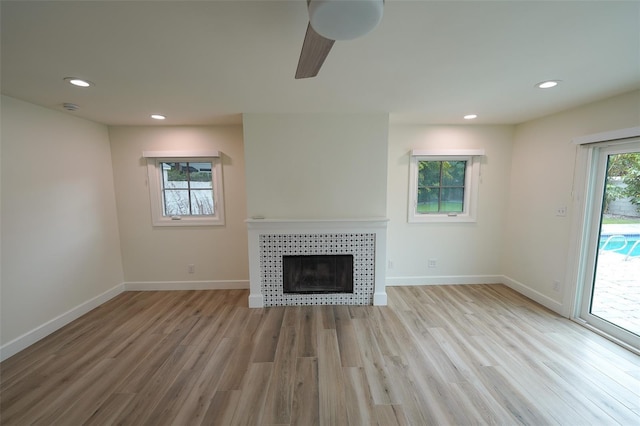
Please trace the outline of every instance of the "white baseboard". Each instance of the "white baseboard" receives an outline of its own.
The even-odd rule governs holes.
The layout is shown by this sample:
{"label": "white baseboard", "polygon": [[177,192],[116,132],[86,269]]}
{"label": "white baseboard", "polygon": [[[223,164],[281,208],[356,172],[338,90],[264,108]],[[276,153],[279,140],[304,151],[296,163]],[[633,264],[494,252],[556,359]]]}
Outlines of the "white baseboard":
{"label": "white baseboard", "polygon": [[540,304],[557,313],[563,316],[563,304],[507,276],[501,275],[478,275],[474,276],[468,275],[463,276],[423,276],[401,277],[386,277],[386,286],[404,286],[439,285],[448,285],[485,284],[491,284],[500,283],[505,285]]}
{"label": "white baseboard", "polygon": [[248,306],[251,308],[260,308],[264,307],[264,299],[262,295],[261,294],[259,295],[250,295],[248,299]]}
{"label": "white baseboard", "polygon": [[384,292],[378,292],[374,293],[373,304],[376,306],[387,306],[388,302],[387,295],[386,291]]}
{"label": "white baseboard", "polygon": [[111,289],[79,305],[9,342],[0,347],[0,362],[23,350],[78,318],[125,291],[125,284],[119,284]]}
{"label": "white baseboard", "polygon": [[[128,282],[120,284],[105,292],[83,303],[0,347],[0,362],[17,353],[113,298],[125,291],[156,291],[181,290],[249,289],[249,280],[230,280],[228,281],[190,281],[182,282],[174,281],[152,282]],[[430,276],[386,277],[386,286],[444,285],[461,284],[485,284],[502,283],[557,313],[562,315],[563,304],[509,277],[502,275],[486,275],[466,276]],[[248,304],[253,307],[262,306],[262,297],[251,296]],[[386,305],[386,300],[383,300],[382,294],[377,294],[373,304],[380,305]]]}
{"label": "white baseboard", "polygon": [[217,290],[240,289],[249,289],[249,280],[228,280],[224,281],[156,281],[134,282],[127,282],[124,284],[127,291],[160,291],[183,290]]}
{"label": "white baseboard", "polygon": [[411,286],[434,285],[455,285],[459,284],[463,285],[470,284],[488,284],[503,283],[503,275],[463,275],[459,276],[420,276],[398,277],[386,277],[386,286]]}
{"label": "white baseboard", "polygon": [[563,311],[563,304],[543,294],[536,290],[529,287],[524,284],[506,276],[502,276],[502,283],[523,295],[559,314],[564,316]]}
{"label": "white baseboard", "polygon": [[178,282],[128,282],[120,284],[105,292],[83,303],[7,343],[0,347],[0,362],[21,351],[104,303],[125,291],[178,290],[205,290],[228,289],[249,289],[249,280],[230,280],[228,281],[200,281]]}

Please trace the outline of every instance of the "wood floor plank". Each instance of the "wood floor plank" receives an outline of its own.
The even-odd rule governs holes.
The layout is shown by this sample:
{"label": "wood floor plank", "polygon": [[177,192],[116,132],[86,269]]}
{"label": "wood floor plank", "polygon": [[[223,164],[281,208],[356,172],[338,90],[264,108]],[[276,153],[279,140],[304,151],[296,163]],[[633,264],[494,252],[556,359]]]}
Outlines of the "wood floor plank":
{"label": "wood floor plank", "polygon": [[[20,356],[8,358],[0,364],[0,392],[22,379],[22,375],[34,370],[51,365],[51,361],[69,341],[74,340],[87,342],[76,338],[80,334],[84,334],[83,330],[88,328],[98,318],[110,322],[111,328],[117,327],[118,323],[122,321],[114,311],[116,307],[125,308],[130,305],[135,298],[135,292],[120,294],[118,298],[122,300],[122,304],[116,304],[112,300],[104,304],[87,314],[81,319],[76,320],[20,352]],[[47,353],[47,357],[42,357],[43,353]],[[104,339],[104,335],[98,337]]]}
{"label": "wood floor plank", "polygon": [[162,395],[159,399],[156,407],[150,415],[146,416],[142,424],[149,426],[165,425],[169,425],[176,416],[182,404],[188,396],[189,389],[195,381],[196,377],[187,370],[180,370],[171,384]]}
{"label": "wood floor plank", "polygon": [[[85,375],[74,383],[74,385],[66,388],[52,401],[46,404],[55,408],[44,412],[39,417],[38,415],[41,409],[36,407],[32,410],[28,410],[22,418],[17,422],[20,423],[34,425],[50,425],[60,421],[63,414],[65,414],[74,403],[77,397],[90,390],[94,384],[103,377],[107,375],[114,363],[114,359],[106,359],[99,362]],[[78,421],[78,419],[71,418],[70,421]],[[79,424],[83,423],[80,420]]]}
{"label": "wood floor plank", "polygon": [[377,420],[377,425],[382,426],[402,426],[410,424],[404,415],[402,406],[394,405],[376,405],[375,408],[375,417]]}
{"label": "wood floor plank", "polygon": [[[385,357],[387,369],[390,375],[390,382],[395,394],[400,398],[402,404],[396,404],[395,407],[402,407],[403,418],[408,424],[416,425],[431,424],[427,421],[428,415],[425,417],[425,411],[428,411],[420,399],[421,393],[416,387],[416,385],[412,377],[413,375],[405,361],[399,356],[394,356],[390,357]],[[376,413],[379,406],[376,405]]]}
{"label": "wood floor plank", "polygon": [[456,382],[464,380],[464,377],[451,361],[447,355],[438,344],[430,330],[438,329],[421,322],[420,318],[412,313],[406,313],[404,318],[411,318],[411,324],[409,328],[417,342],[426,360],[434,367],[434,371],[439,378],[448,382]]}
{"label": "wood floor plank", "polygon": [[239,425],[256,425],[261,424],[262,415],[264,410],[264,404],[273,367],[273,363],[252,363],[249,368],[242,384],[238,405],[231,423]]}
{"label": "wood floor plank", "polygon": [[236,306],[230,315],[231,319],[230,323],[228,327],[224,333],[224,337],[239,337],[243,332],[249,319],[253,317],[249,308]]}
{"label": "wood floor plank", "polygon": [[[146,386],[166,363],[168,359],[173,357],[178,347],[182,356],[186,347],[179,345],[190,328],[179,325],[175,330],[175,332],[168,335],[149,334],[148,336],[152,336],[158,341],[157,345],[150,346],[147,354],[141,364],[141,368],[134,369],[129,375],[128,380],[124,381],[118,386],[117,391],[123,393],[138,393],[142,387]],[[186,318],[182,321],[192,325],[198,320],[195,318]]]}
{"label": "wood floor plank", "polygon": [[[629,397],[625,392],[619,392],[605,379],[600,383],[598,375],[592,376],[593,370],[590,370],[590,374],[586,375],[581,374],[581,370],[575,367],[552,362],[545,362],[545,366],[547,367],[565,381],[567,391],[561,396],[566,399],[570,398],[571,405],[575,407],[580,407],[580,413],[591,416],[592,422],[604,423],[608,421],[612,418],[620,424],[633,424],[635,415],[632,411],[638,407],[638,398]],[[601,390],[596,394],[592,394],[584,400],[574,401],[580,398],[574,397],[579,394],[578,389],[586,386],[591,387]],[[573,392],[568,391],[573,388]]]}
{"label": "wood floor plank", "polygon": [[549,423],[549,417],[545,417],[536,406],[534,399],[530,399],[508,380],[508,374],[503,371],[500,367],[481,367],[480,374],[488,385],[488,390],[501,405],[521,424],[534,425]]}
{"label": "wood floor plank", "polygon": [[320,321],[319,325],[321,329],[335,329],[336,327],[334,307],[329,305],[324,305],[317,308],[320,313]]}
{"label": "wood floor plank", "polygon": [[293,327],[298,328],[300,324],[301,306],[290,306],[285,309],[285,314],[283,320],[283,327]]}
{"label": "wood floor plank", "polygon": [[320,424],[320,402],[319,391],[318,362],[317,358],[312,357],[297,358],[295,377],[295,389],[293,395],[291,418],[291,425],[312,426],[316,426]]}
{"label": "wood floor plank", "polygon": [[504,285],[484,285],[403,287],[388,287],[389,306],[307,306],[251,309],[247,307],[248,290],[152,292],[125,292],[0,364],[0,425],[50,424],[189,425],[361,425],[556,424],[572,426],[579,424],[640,424],[640,357],[537,304]]}
{"label": "wood floor plank", "polygon": [[[199,424],[210,426],[214,426],[231,425],[233,417],[238,406],[241,391],[236,390],[234,391],[217,391],[214,395],[201,423]],[[177,424],[173,423],[177,426],[183,426],[183,424]]]}
{"label": "wood floor plank", "polygon": [[484,386],[480,383],[459,382],[461,383],[451,383],[451,391],[452,397],[459,401],[461,406],[469,413],[468,416],[473,419],[479,424],[498,425],[515,423],[515,418],[508,413],[501,405],[496,403]]}
{"label": "wood floor plank", "polygon": [[369,314],[369,308],[364,306],[350,305],[349,304],[348,308],[351,315],[352,319],[364,319],[368,318]]}
{"label": "wood floor plank", "polygon": [[[60,405],[68,407],[56,419],[50,418],[42,423],[49,424],[62,420],[74,423],[81,424],[101,408],[113,393],[113,389],[126,380],[130,371],[142,363],[149,349],[155,347],[152,335],[144,335],[134,344],[114,358],[104,358],[109,364],[108,370],[103,376],[99,376],[99,380],[92,380],[91,375],[87,375],[89,382],[88,388],[78,388],[76,392],[65,396],[64,392],[60,397],[65,399],[60,401]],[[72,389],[68,387],[65,391]]]}
{"label": "wood floor plank", "polygon": [[205,317],[200,320],[201,324],[205,326],[199,339],[192,342],[194,347],[193,355],[184,366],[185,369],[191,369],[196,370],[202,367],[208,360],[212,353],[225,338],[225,332],[230,325],[233,319],[230,307],[222,307],[220,313]]}
{"label": "wood floor plank", "polygon": [[338,343],[342,366],[345,367],[358,367],[362,366],[362,362],[359,348],[357,344],[357,339],[349,311],[347,306],[334,306],[333,310],[335,317],[334,321]]}
{"label": "wood floor plank", "polygon": [[320,424],[328,426],[343,424],[348,424],[347,409],[345,401],[345,387],[336,333],[334,329],[319,330],[318,337],[318,376],[320,419]]}
{"label": "wood floor plank", "polygon": [[94,426],[114,424],[116,419],[135,396],[135,394],[113,393],[104,402],[83,424],[83,426]]}
{"label": "wood floor plank", "polygon": [[376,341],[374,333],[370,326],[370,322],[366,319],[354,319],[353,321],[355,332],[360,349],[360,353],[363,367],[366,372],[367,381],[370,389],[374,404],[378,405],[399,403],[399,397],[394,394],[392,386],[390,384],[390,378],[385,363],[384,358]]}
{"label": "wood floor plank", "polygon": [[302,306],[301,311],[300,338],[298,340],[298,357],[317,357],[317,343],[318,321],[318,310],[312,306]]}
{"label": "wood floor plank", "polygon": [[297,333],[295,327],[284,327],[278,345],[274,359],[273,372],[266,398],[263,420],[264,424],[289,424],[291,421],[291,412],[293,401],[293,397],[295,382],[295,372],[297,348]]}
{"label": "wood floor plank", "polygon": [[354,425],[369,425],[377,423],[374,416],[375,410],[372,398],[370,394],[363,367],[343,367],[346,403],[349,424]]}
{"label": "wood floor plank", "polygon": [[191,354],[187,347],[183,346],[177,346],[168,356],[159,368],[157,368],[140,389],[136,393],[136,395],[117,417],[115,422],[116,424],[137,425],[142,425],[150,418],[155,416],[157,412],[161,410],[160,402],[168,392],[170,392],[174,383],[180,376],[183,370],[181,368]]}
{"label": "wood floor plank", "polygon": [[256,337],[256,343],[253,352],[252,362],[273,362],[285,312],[285,307],[273,307],[267,309],[259,332]]}
{"label": "wood floor plank", "polygon": [[427,424],[442,424],[459,423],[466,424],[470,421],[464,418],[465,412],[459,412],[444,377],[443,372],[438,368],[438,364],[430,355],[429,350],[425,351],[424,345],[420,342],[423,324],[410,312],[404,312],[400,314],[405,324],[411,324],[409,329],[417,327],[417,331],[411,332],[410,343],[407,347],[406,356],[408,375],[418,370],[423,372],[410,377],[416,390],[415,396],[422,409],[421,413],[425,419]]}
{"label": "wood floor plank", "polygon": [[389,308],[380,306],[376,306],[371,308],[369,319],[376,341],[377,342],[381,352],[385,357],[396,356],[401,356],[401,346],[396,338],[396,336],[390,333],[386,332],[387,328],[383,314],[384,311],[389,311]]}
{"label": "wood floor plank", "polygon": [[264,312],[263,309],[255,312],[247,312],[248,320],[243,330],[238,337],[237,345],[232,355],[233,362],[227,364],[219,385],[218,390],[240,390],[242,382],[246,373],[250,367],[250,362],[257,332],[262,321]]}
{"label": "wood floor plank", "polygon": [[166,404],[160,403],[165,411],[172,402],[177,408],[163,415],[165,419],[171,419],[172,424],[200,424],[209,406],[223,372],[227,365],[231,360],[231,354],[235,348],[238,339],[230,338],[223,338],[217,346],[209,351],[211,355],[207,360],[206,364],[196,370],[184,368],[182,373],[187,380],[182,385],[184,398],[174,398]]}
{"label": "wood floor plank", "polygon": [[[40,384],[23,398],[14,397],[15,403],[3,406],[2,415],[3,419],[10,420],[15,416],[27,415],[27,407],[30,414],[40,412],[40,407],[55,406],[55,401],[62,401],[65,396],[73,401],[75,396],[81,393],[82,387],[78,388],[64,386],[68,383],[75,383],[86,384],[86,377],[94,372],[97,365],[113,358],[104,357],[109,341],[105,344],[95,345],[93,338],[86,338],[91,344],[87,350],[80,354],[74,353],[69,354],[63,353],[56,357],[50,365],[42,366],[40,373],[45,375],[40,378]],[[10,389],[1,394],[8,396],[8,401],[12,400],[12,390]],[[65,407],[68,407],[68,403],[64,403]],[[45,376],[48,380],[42,380]]]}

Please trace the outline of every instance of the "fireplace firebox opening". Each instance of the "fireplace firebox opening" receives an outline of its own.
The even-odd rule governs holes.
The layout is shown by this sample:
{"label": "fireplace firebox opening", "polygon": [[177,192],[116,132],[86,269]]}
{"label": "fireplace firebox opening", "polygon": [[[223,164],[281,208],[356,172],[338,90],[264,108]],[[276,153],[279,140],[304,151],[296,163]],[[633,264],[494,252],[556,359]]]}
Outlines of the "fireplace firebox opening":
{"label": "fireplace firebox opening", "polygon": [[334,293],[353,293],[353,254],[339,254],[337,255],[283,255],[283,293],[311,294]]}

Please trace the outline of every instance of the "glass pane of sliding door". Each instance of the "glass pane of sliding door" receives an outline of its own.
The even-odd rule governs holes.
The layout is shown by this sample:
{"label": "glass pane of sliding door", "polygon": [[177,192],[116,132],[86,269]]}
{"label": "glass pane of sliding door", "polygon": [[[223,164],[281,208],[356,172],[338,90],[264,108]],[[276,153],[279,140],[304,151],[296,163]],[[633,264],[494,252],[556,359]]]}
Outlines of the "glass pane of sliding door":
{"label": "glass pane of sliding door", "polygon": [[591,218],[590,247],[591,254],[587,266],[589,270],[583,293],[581,317],[591,325],[639,349],[640,335],[640,142],[597,148],[592,167],[593,180],[590,208],[593,213]]}

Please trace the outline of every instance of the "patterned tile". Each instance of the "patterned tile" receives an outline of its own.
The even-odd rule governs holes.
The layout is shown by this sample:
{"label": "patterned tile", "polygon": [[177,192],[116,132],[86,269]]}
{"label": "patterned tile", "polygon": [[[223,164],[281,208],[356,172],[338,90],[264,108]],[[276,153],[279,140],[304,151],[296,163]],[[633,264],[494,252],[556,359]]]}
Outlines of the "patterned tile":
{"label": "patterned tile", "polygon": [[[260,255],[261,289],[264,299],[264,306],[337,305],[371,305],[373,301],[375,278],[375,233],[339,233],[337,234],[267,234],[259,236]],[[318,294],[283,294],[283,283],[282,258],[285,255],[326,255],[329,254],[351,254],[354,258],[354,293]]]}

